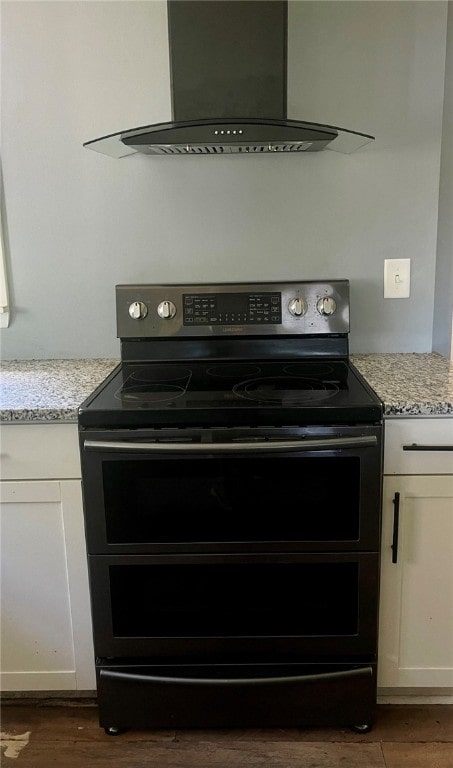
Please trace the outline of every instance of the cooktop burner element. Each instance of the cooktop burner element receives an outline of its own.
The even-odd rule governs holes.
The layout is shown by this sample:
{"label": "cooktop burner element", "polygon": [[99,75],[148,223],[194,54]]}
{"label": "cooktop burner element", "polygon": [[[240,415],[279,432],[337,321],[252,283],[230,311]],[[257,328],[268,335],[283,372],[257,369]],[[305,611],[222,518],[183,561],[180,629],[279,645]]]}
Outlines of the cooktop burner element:
{"label": "cooktop burner element", "polygon": [[123,403],[125,407],[153,407],[158,404],[171,402],[185,393],[192,374],[190,368],[176,365],[157,365],[141,366],[133,370],[120,388],[114,393],[114,397]]}
{"label": "cooktop burner element", "polygon": [[185,391],[184,387],[176,386],[167,383],[159,384],[148,383],[147,385],[137,386],[126,386],[115,393],[115,397],[121,401],[126,406],[130,404],[141,407],[145,406],[152,407],[160,403],[166,403],[184,395]]}
{"label": "cooktop burner element", "polygon": [[248,380],[237,385],[233,389],[234,393],[244,398],[264,403],[273,403],[285,406],[296,406],[325,399],[332,396],[339,390],[335,384],[326,383],[300,376],[296,378],[281,376]]}

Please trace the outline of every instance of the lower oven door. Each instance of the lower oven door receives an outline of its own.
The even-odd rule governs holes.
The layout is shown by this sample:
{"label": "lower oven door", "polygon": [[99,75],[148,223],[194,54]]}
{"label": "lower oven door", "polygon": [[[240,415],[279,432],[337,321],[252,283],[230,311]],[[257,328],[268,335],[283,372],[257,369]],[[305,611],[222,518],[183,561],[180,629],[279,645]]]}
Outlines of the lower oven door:
{"label": "lower oven door", "polygon": [[376,651],[378,575],[378,553],[294,554],[252,554],[245,555],[152,555],[112,556],[98,555],[89,557],[95,653],[99,657],[147,657],[198,660],[282,660],[316,658],[371,660]]}
{"label": "lower oven door", "polygon": [[349,427],[322,427],[287,430],[255,430],[245,434],[233,429],[219,432],[188,430],[81,432],[82,473],[88,551],[92,554],[123,553],[319,551],[377,551],[379,546],[381,491],[381,426]]}

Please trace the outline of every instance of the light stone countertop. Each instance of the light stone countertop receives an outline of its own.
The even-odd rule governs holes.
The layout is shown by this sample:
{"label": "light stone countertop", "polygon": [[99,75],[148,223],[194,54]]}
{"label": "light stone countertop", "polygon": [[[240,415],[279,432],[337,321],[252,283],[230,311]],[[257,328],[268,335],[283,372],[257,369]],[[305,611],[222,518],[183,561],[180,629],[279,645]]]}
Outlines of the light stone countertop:
{"label": "light stone countertop", "polygon": [[385,416],[436,415],[453,415],[453,362],[438,353],[381,353],[383,354],[351,355],[352,362],[384,403],[384,412]]}
{"label": "light stone countertop", "polygon": [[59,359],[57,360],[41,360],[3,361],[1,367],[0,400],[0,421],[5,422],[17,423],[30,422],[77,422],[77,410],[79,406],[116,366],[120,360],[110,359]]}
{"label": "light stone countertop", "polygon": [[[77,422],[77,408],[116,366],[119,361],[114,359],[87,359],[83,360],[45,360],[3,361],[2,366],[0,396],[0,420],[7,423]],[[435,353],[391,353],[385,354],[351,355],[352,361],[384,403],[386,415],[453,415],[453,364],[446,358]]]}

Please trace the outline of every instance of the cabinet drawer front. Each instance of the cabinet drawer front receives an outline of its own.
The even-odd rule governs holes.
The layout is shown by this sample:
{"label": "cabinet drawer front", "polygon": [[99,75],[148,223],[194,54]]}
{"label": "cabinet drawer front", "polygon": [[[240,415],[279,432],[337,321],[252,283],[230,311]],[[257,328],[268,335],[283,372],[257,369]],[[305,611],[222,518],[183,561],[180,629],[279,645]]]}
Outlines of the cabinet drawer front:
{"label": "cabinet drawer front", "polygon": [[50,425],[36,424],[1,425],[1,448],[2,480],[65,478],[76,479],[81,477],[78,443],[77,424],[54,424]]}
{"label": "cabinet drawer front", "polygon": [[453,474],[453,418],[411,418],[391,419],[386,421],[385,430],[384,474],[389,475],[436,474]]}
{"label": "cabinet drawer front", "polygon": [[5,481],[0,484],[0,501],[3,503],[31,503],[36,504],[50,502],[57,502],[61,501],[60,483],[56,481],[44,482],[40,481],[36,482],[11,482]]}

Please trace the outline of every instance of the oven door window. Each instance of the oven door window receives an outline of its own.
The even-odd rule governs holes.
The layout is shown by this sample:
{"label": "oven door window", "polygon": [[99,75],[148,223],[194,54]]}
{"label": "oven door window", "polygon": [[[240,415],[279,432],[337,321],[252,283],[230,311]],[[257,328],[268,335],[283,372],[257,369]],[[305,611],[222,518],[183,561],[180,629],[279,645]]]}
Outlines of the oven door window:
{"label": "oven door window", "polygon": [[110,583],[113,636],[120,637],[235,637],[356,635],[358,631],[358,575],[359,567],[357,562],[330,563],[302,563],[182,564],[160,565],[119,565],[110,567]]}
{"label": "oven door window", "polygon": [[102,471],[106,540],[108,544],[224,542],[358,541],[360,533],[361,456],[272,456],[272,457],[178,458],[102,461]]}

